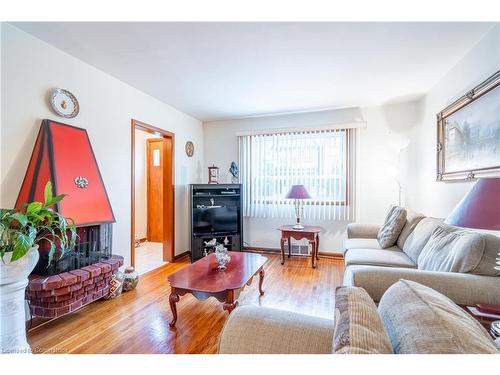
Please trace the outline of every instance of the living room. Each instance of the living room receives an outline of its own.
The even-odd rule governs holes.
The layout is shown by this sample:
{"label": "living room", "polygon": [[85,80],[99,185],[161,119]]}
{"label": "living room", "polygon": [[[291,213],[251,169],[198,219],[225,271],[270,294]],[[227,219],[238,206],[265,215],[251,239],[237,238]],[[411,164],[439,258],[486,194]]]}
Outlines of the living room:
{"label": "living room", "polygon": [[78,22],[63,13],[55,20],[18,15],[1,21],[1,179],[2,327],[2,353],[48,354],[216,354],[277,354],[499,354],[500,322],[500,23],[489,15],[459,15],[430,22],[398,16],[387,23],[385,18],[341,19],[304,19],[292,15],[275,23],[256,19],[246,22],[233,15],[211,19],[183,18],[154,22],[106,16],[110,22]]}

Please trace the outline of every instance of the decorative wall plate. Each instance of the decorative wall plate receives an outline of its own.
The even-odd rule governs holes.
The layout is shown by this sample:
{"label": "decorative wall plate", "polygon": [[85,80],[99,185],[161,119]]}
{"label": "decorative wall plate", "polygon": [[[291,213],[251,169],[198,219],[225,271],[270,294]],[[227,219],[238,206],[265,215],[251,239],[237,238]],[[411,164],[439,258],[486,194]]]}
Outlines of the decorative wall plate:
{"label": "decorative wall plate", "polygon": [[73,94],[66,90],[59,88],[57,88],[52,91],[50,98],[50,102],[51,106],[55,113],[62,117],[69,118],[73,118],[77,116],[79,112],[79,104],[76,98]]}
{"label": "decorative wall plate", "polygon": [[185,147],[185,151],[188,157],[192,157],[194,153],[194,145],[192,141],[187,141]]}

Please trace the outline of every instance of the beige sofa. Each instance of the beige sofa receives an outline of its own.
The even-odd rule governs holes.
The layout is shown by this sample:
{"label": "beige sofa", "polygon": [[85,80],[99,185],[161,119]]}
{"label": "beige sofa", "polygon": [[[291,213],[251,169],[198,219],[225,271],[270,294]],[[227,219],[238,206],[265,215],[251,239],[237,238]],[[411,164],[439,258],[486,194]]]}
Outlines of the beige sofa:
{"label": "beige sofa", "polygon": [[388,289],[377,307],[371,298],[362,288],[352,287],[339,287],[335,292],[335,310],[332,314],[333,319],[326,319],[275,309],[253,306],[244,306],[236,308],[231,314],[224,327],[219,340],[218,353],[223,354],[383,354],[396,353],[400,354],[439,353],[455,354],[460,353],[499,353],[493,341],[484,328],[471,316],[445,296],[423,285],[406,280],[400,280]]}
{"label": "beige sofa", "polygon": [[[344,242],[343,251],[345,264],[344,285],[363,287],[375,301],[379,301],[386,290],[400,279],[412,280],[432,288],[442,293],[459,305],[473,305],[479,303],[484,303],[500,305],[500,281],[499,272],[494,271],[495,256],[500,250],[500,238],[490,234],[482,234],[484,241],[484,248],[480,254],[483,267],[480,271],[467,273],[432,271],[419,269],[419,256],[434,230],[443,223],[441,219],[426,217],[407,208],[407,219],[404,227],[395,245],[389,248],[381,249],[377,240],[379,226],[373,225],[353,223],[348,225],[347,232],[348,238]],[[491,263],[491,272],[484,272],[489,269]]]}

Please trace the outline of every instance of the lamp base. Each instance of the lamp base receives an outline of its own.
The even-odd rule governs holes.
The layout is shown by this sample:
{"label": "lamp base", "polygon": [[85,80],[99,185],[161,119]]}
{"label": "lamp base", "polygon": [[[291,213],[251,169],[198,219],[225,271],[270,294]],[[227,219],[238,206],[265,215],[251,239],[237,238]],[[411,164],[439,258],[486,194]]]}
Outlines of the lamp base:
{"label": "lamp base", "polygon": [[298,223],[294,225],[293,228],[293,229],[300,230],[304,229],[304,226],[302,224]]}

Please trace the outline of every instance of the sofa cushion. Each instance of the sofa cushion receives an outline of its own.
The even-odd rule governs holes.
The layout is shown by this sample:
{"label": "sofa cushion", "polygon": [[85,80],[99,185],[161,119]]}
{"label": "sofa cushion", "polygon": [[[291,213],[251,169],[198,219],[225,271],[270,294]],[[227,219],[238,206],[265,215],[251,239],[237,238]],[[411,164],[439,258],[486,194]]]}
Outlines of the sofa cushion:
{"label": "sofa cushion", "polygon": [[482,255],[479,261],[474,269],[469,272],[478,275],[495,276],[500,276],[500,270],[496,270],[494,269],[497,257],[500,250],[500,237],[489,233],[485,233],[478,230],[470,230],[459,227],[447,225],[447,228],[449,231],[460,232],[466,231],[480,235],[484,242],[484,250]]}
{"label": "sofa cushion", "polygon": [[[381,248],[379,243],[377,239],[373,238],[374,239],[358,238],[348,239],[344,240],[343,245],[343,253],[345,254],[347,250],[354,249],[376,249],[380,250]],[[386,250],[401,251],[396,245],[391,247],[384,249]]]}
{"label": "sofa cushion", "polygon": [[496,263],[497,257],[500,261],[500,236],[495,235],[487,233],[481,233],[481,234],[485,241],[485,250],[482,258],[480,262],[477,266],[474,272],[476,274],[489,275],[492,270],[494,276],[500,276],[500,268],[491,270],[492,264],[495,268],[495,263],[500,266],[500,262]]}
{"label": "sofa cushion", "polygon": [[401,251],[393,251],[385,249],[381,250],[373,249],[351,249],[345,254],[344,258],[345,266],[354,265],[370,265],[391,267],[414,268],[418,266],[404,253]]}
{"label": "sofa cushion", "polygon": [[387,354],[392,353],[391,345],[388,337],[384,329],[375,304],[363,288],[351,287],[346,286],[337,288],[335,294],[335,326],[333,338],[333,352],[336,354]]}
{"label": "sofa cushion", "polygon": [[406,208],[407,215],[405,224],[397,240],[397,246],[402,249],[403,249],[405,243],[409,235],[412,233],[416,226],[425,216],[410,209]]}
{"label": "sofa cushion", "polygon": [[453,231],[445,224],[440,224],[434,231],[418,257],[418,269],[434,271],[451,272],[472,273],[480,261],[484,252],[484,240],[480,234],[467,231]]}
{"label": "sofa cushion", "polygon": [[393,246],[396,242],[405,224],[406,220],[406,210],[401,207],[396,206],[391,209],[378,233],[377,238],[381,248],[387,248]]}
{"label": "sofa cushion", "polygon": [[442,219],[427,217],[419,221],[415,228],[411,233],[406,240],[404,244],[403,250],[416,264],[420,253],[426,244],[431,235],[438,225],[442,223]]}
{"label": "sofa cushion", "polygon": [[451,272],[470,273],[489,276],[495,276],[499,274],[495,267],[495,252],[493,243],[495,236],[491,239],[492,245],[489,249],[489,254],[486,250],[486,241],[487,235],[481,233],[447,225],[443,223],[438,226],[432,234],[429,240],[420,254],[418,260],[418,269]]}
{"label": "sofa cushion", "polygon": [[401,280],[391,286],[382,297],[378,309],[386,331],[391,341],[392,347],[395,353],[410,354],[453,354],[498,353],[492,339],[478,321],[453,302],[449,298],[430,288],[408,280]]}
{"label": "sofa cushion", "polygon": [[285,310],[258,306],[240,306],[229,315],[219,338],[218,353],[223,354],[331,354],[332,350],[334,324],[333,320],[293,312]]}

